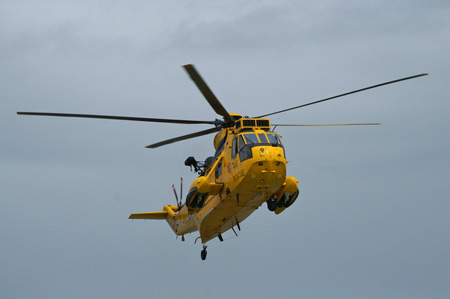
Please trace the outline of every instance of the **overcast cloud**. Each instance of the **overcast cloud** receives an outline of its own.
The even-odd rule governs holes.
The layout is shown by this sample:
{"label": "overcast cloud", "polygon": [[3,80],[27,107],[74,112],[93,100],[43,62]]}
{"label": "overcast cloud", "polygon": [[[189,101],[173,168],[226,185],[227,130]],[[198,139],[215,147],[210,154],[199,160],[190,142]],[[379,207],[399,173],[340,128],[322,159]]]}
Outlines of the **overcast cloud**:
{"label": "overcast cloud", "polygon": [[[173,298],[177,296],[203,298],[444,298],[450,297],[450,179],[449,102],[450,2],[444,1],[133,1],[0,1],[0,195],[0,298],[127,298],[132,297]],[[198,234],[187,235],[186,242],[178,241],[165,221],[128,221],[129,213],[161,210],[164,204],[176,203],[170,186],[184,177],[186,191],[195,176],[182,162],[191,154],[201,160],[213,153],[213,134],[149,151],[145,146],[164,139],[208,128],[205,124],[189,126],[97,120],[16,116],[17,111],[65,112],[212,120],[217,117],[180,65],[194,63],[227,110],[249,116],[260,115],[394,79],[427,72],[431,75],[273,116],[272,122],[304,123],[381,122],[381,127],[354,127],[277,128],[287,149],[288,174],[299,178],[300,196],[296,203],[280,215],[271,214],[264,205],[242,224],[239,238],[228,232],[224,242],[210,241],[207,261],[200,261],[201,245],[193,243]]]}

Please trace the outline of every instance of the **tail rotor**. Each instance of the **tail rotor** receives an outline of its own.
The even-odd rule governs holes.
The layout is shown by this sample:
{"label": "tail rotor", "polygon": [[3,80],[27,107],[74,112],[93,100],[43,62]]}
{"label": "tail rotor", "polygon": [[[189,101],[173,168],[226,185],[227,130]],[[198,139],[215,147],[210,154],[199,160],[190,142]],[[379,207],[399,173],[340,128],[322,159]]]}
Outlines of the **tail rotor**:
{"label": "tail rotor", "polygon": [[176,190],[174,184],[172,184],[172,188],[176,199],[178,210],[180,210],[183,204],[182,205],[183,188],[183,179],[181,176],[180,193],[180,198],[178,198],[178,195]]}
{"label": "tail rotor", "polygon": [[[181,176],[180,191],[180,198],[178,198],[178,195],[176,190],[174,184],[172,184],[172,188],[176,199],[178,209],[178,213],[180,211],[183,204],[182,202],[183,190],[183,179]],[[185,241],[185,238],[183,233],[182,236],[182,241]]]}
{"label": "tail rotor", "polygon": [[183,189],[183,179],[181,176],[180,180],[181,178],[180,189],[180,200],[179,205],[180,203],[179,209],[180,209],[182,205]]}

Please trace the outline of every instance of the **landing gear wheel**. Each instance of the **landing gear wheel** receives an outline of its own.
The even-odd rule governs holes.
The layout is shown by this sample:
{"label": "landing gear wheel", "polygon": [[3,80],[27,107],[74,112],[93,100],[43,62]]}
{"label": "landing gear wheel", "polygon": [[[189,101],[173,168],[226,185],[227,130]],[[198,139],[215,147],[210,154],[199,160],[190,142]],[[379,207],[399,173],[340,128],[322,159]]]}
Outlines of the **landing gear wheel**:
{"label": "landing gear wheel", "polygon": [[201,252],[201,259],[204,260],[206,259],[207,253],[206,246],[204,246],[203,250]]}
{"label": "landing gear wheel", "polygon": [[276,210],[278,206],[277,203],[277,202],[274,197],[272,197],[267,200],[267,206],[270,212],[271,210],[272,212]]}

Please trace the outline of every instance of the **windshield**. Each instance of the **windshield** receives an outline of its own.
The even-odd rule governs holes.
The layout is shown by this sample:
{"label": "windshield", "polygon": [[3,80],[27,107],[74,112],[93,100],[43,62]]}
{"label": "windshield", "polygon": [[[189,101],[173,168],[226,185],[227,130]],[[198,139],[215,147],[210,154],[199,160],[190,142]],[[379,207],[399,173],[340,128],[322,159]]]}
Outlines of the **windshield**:
{"label": "windshield", "polygon": [[247,144],[249,145],[254,144],[258,144],[259,142],[258,138],[257,138],[256,134],[252,134],[254,133],[250,134],[244,134],[245,139]]}
{"label": "windshield", "polygon": [[263,143],[269,143],[269,141],[267,139],[266,135],[263,133],[259,133],[258,136],[262,144]]}
{"label": "windshield", "polygon": [[278,134],[274,133],[267,133],[267,135],[264,133],[257,133],[259,134],[251,133],[240,135],[244,137],[247,145],[262,144],[282,145]]}
{"label": "windshield", "polygon": [[[255,146],[268,146],[279,147],[283,148],[283,145],[281,144],[279,135],[276,133],[266,132],[268,133],[261,133],[248,133],[240,134],[238,138],[239,157],[241,162],[253,157],[252,156],[252,152],[251,148]],[[233,145],[235,142],[233,140]],[[234,144],[233,148],[236,146]],[[245,144],[244,142],[245,139]]]}
{"label": "windshield", "polygon": [[267,133],[267,137],[268,137],[270,143],[273,144],[281,144],[281,142],[279,138],[279,135],[275,133]]}

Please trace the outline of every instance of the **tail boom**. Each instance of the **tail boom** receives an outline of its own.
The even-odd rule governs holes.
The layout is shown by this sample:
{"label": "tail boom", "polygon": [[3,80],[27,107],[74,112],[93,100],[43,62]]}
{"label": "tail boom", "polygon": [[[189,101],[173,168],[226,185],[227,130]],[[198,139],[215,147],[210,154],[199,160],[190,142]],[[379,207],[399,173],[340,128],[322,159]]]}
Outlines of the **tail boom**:
{"label": "tail boom", "polygon": [[141,219],[166,220],[176,235],[181,235],[192,232],[198,230],[195,224],[190,216],[187,212],[187,208],[184,206],[179,210],[178,206],[168,205],[163,206],[163,211],[156,212],[134,213],[129,216],[129,219]]}

